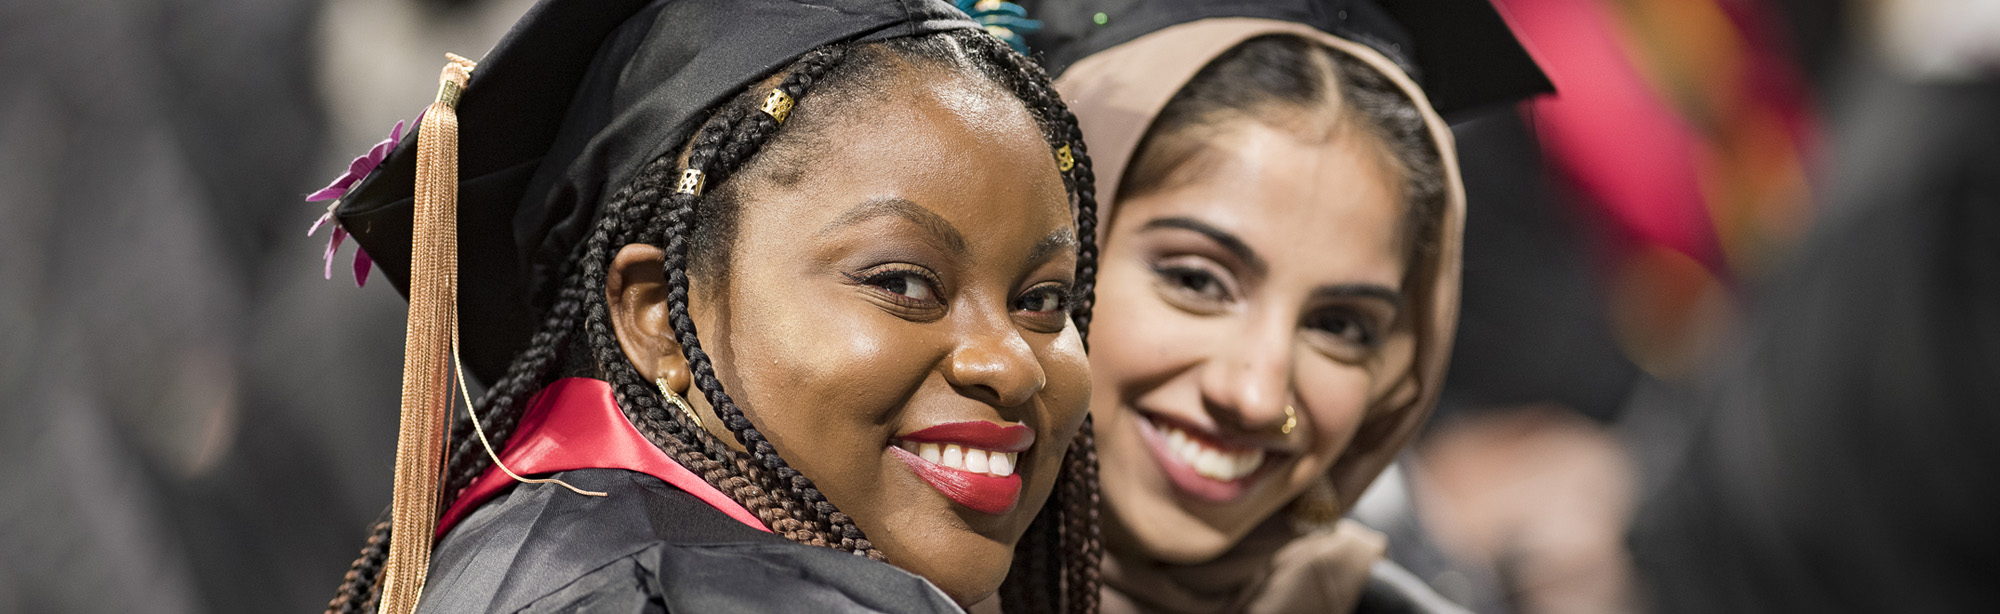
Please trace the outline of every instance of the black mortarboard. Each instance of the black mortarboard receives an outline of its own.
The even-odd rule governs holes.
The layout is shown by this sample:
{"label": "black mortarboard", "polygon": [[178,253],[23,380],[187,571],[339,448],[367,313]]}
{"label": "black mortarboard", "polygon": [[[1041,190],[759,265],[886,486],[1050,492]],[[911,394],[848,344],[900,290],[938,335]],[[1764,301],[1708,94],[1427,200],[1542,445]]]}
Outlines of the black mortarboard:
{"label": "black mortarboard", "polygon": [[[942,0],[542,0],[477,65],[458,107],[458,308],[464,359],[481,380],[493,382],[530,338],[549,304],[570,253],[592,226],[602,200],[625,183],[646,162],[676,152],[713,107],[816,47],[837,42],[863,42],[979,26]],[[346,195],[334,214],[397,288],[408,295],[417,138],[404,139],[378,168]]]}
{"label": "black mortarboard", "polygon": [[1447,118],[1466,111],[1555,91],[1552,85],[1487,0],[1030,0],[1022,2],[1044,27],[1025,37],[1052,74],[1059,74],[1080,59],[1163,28],[1201,19],[1223,17],[1258,17],[1297,23],[1367,45],[1396,62],[1421,85],[1434,108]]}

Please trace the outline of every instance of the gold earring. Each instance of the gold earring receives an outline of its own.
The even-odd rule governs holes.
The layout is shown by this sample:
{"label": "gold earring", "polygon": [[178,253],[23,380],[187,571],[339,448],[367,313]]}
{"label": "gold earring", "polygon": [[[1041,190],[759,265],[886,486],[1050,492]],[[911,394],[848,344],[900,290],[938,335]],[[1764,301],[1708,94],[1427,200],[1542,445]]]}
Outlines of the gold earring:
{"label": "gold earring", "polygon": [[671,404],[677,407],[698,428],[705,428],[701,419],[683,398],[671,390],[665,378],[660,376],[655,382],[664,398]]}
{"label": "gold earring", "polygon": [[1297,418],[1295,409],[1290,405],[1286,405],[1285,411],[1286,420],[1280,429],[1281,434],[1289,435],[1294,430],[1297,425]]}

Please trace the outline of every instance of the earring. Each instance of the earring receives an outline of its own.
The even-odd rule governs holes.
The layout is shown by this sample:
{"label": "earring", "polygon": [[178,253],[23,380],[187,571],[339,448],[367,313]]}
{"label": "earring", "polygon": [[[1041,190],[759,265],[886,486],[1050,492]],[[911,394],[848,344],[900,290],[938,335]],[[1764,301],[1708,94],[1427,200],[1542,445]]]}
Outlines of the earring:
{"label": "earring", "polygon": [[1333,528],[1342,517],[1338,495],[1327,476],[1322,475],[1303,493],[1293,501],[1289,508],[1290,524],[1296,533],[1303,534]]}
{"label": "earring", "polygon": [[1286,419],[1280,430],[1282,434],[1288,435],[1294,430],[1297,425],[1297,418],[1295,409],[1290,405],[1285,405],[1285,412]]}
{"label": "earring", "polygon": [[671,404],[675,406],[698,428],[705,428],[700,417],[682,397],[671,390],[665,377],[656,378],[656,384],[663,397]]}

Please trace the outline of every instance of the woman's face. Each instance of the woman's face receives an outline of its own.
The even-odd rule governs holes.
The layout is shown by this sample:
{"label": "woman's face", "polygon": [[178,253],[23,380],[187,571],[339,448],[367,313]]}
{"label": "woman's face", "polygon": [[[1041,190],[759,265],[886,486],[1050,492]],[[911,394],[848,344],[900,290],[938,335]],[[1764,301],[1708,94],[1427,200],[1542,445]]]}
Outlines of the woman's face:
{"label": "woman's face", "polygon": [[[893,564],[926,577],[962,604],[992,595],[1007,572],[1013,547],[1052,490],[1064,452],[1085,416],[1090,382],[1080,337],[1066,313],[1077,261],[1075,224],[1053,155],[1026,111],[1010,94],[981,82],[905,75],[860,102],[832,107],[839,117],[792,116],[814,124],[809,155],[778,157],[796,168],[765,168],[746,176],[725,278],[695,278],[690,311],[727,391],[783,456],[858,524]],[[644,375],[682,365],[676,348],[649,356],[626,347]],[[624,289],[643,318],[664,318],[664,304]],[[735,444],[699,393],[692,396],[708,428]]]}
{"label": "woman's face", "polygon": [[[1324,142],[1305,141],[1260,122],[1234,121],[1213,132],[1206,164],[1172,186],[1118,202],[1106,244],[1097,292],[1098,323],[1093,333],[1093,395],[1111,548],[1169,562],[1190,564],[1218,556],[1308,488],[1341,456],[1372,408],[1409,368],[1412,346],[1402,285],[1405,267],[1399,222],[1403,214],[1397,180],[1376,139],[1357,130],[1343,130]],[[1296,421],[1287,433],[1288,406]]]}

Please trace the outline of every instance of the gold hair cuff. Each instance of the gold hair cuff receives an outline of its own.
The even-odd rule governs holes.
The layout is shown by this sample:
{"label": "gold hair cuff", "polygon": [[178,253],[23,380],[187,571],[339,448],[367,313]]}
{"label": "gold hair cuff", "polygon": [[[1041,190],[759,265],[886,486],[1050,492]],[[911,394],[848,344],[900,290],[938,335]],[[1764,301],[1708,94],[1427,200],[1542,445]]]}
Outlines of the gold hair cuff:
{"label": "gold hair cuff", "polygon": [[769,115],[777,122],[783,124],[794,105],[794,98],[779,89],[774,88],[767,97],[761,108],[763,112]]}
{"label": "gold hair cuff", "polygon": [[1075,165],[1074,158],[1070,146],[1066,144],[1055,151],[1056,157],[1060,171],[1067,172],[1073,169]]}
{"label": "gold hair cuff", "polygon": [[682,397],[672,391],[665,378],[656,378],[655,383],[662,395],[663,399],[680,410],[693,424],[697,428],[705,428],[700,417]]}
{"label": "gold hair cuff", "polygon": [[676,190],[677,194],[697,195],[701,193],[705,179],[702,171],[690,168],[684,170],[677,184]]}

